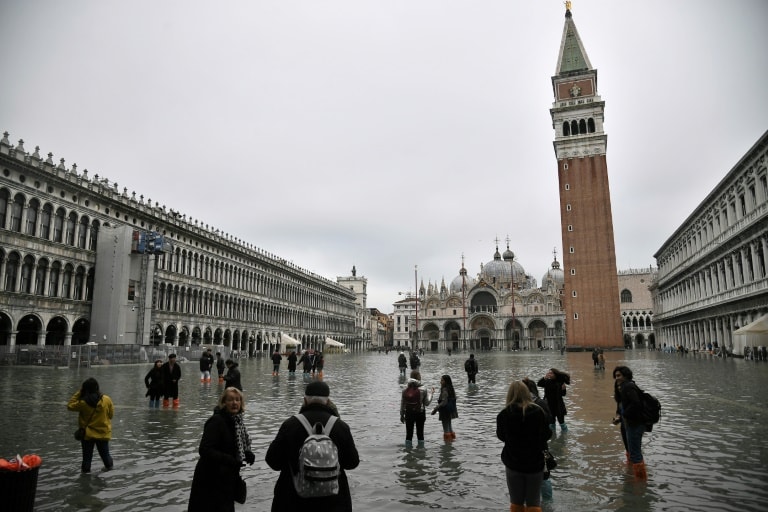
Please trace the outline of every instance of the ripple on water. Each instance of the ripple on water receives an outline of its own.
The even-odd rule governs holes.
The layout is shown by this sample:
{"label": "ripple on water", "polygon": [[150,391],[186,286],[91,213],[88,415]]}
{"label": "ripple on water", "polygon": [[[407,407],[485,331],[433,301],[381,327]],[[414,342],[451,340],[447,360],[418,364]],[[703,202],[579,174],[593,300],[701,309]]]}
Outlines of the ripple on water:
{"label": "ripple on water", "polygon": [[[349,422],[361,456],[361,466],[348,473],[356,510],[393,512],[432,509],[459,511],[508,510],[508,498],[500,454],[502,446],[495,436],[495,417],[503,405],[509,381],[527,376],[537,380],[552,366],[571,372],[573,381],[566,396],[568,433],[557,432],[549,447],[560,463],[552,475],[555,500],[544,504],[545,512],[713,510],[762,511],[768,498],[768,454],[764,446],[768,428],[763,396],[768,383],[768,364],[641,352],[607,352],[607,371],[594,371],[589,353],[477,353],[480,369],[477,387],[468,388],[462,366],[466,355],[425,354],[421,370],[425,385],[438,387],[440,375],[451,374],[456,388],[460,418],[454,422],[457,442],[445,445],[437,416],[427,416],[426,449],[404,448],[404,426],[399,423],[399,397],[404,383],[397,378],[395,354],[327,355],[326,378],[343,419]],[[197,379],[197,363],[183,364],[181,409],[149,409],[145,403],[143,378],[150,365],[102,367],[88,370],[58,371],[21,367],[0,367],[2,417],[0,421],[0,456],[33,452],[43,457],[36,502],[38,511],[98,511],[185,510],[201,432],[222,388],[216,383],[202,386]],[[249,487],[248,503],[237,510],[269,511],[276,474],[262,460],[282,420],[298,411],[306,381],[301,377],[271,376],[271,361],[259,359],[240,363],[247,400],[247,419],[258,462],[242,472]],[[661,423],[643,439],[650,480],[637,483],[624,459],[618,428],[609,424],[615,408],[610,368],[620,363],[632,367],[639,385],[659,397],[664,407]],[[86,376],[95,376],[116,404],[112,450],[116,465],[114,471],[102,472],[96,457],[92,475],[79,475],[79,447],[71,438],[76,416],[64,410],[66,401]],[[41,406],[29,409],[29,401]]]}

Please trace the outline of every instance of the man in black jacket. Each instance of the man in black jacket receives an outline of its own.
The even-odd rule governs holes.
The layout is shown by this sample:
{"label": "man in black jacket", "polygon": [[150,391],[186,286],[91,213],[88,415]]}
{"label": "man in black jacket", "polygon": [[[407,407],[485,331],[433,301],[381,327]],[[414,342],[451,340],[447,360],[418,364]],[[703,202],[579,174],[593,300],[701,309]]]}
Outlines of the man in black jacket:
{"label": "man in black jacket", "polygon": [[[271,443],[264,459],[272,469],[281,472],[274,489],[274,496],[271,510],[275,512],[290,511],[327,511],[331,512],[352,510],[351,496],[348,481],[344,470],[355,469],[359,463],[359,456],[348,425],[338,418],[328,435],[337,447],[340,470],[338,477],[339,488],[337,495],[323,497],[301,498],[294,487],[293,476],[298,473],[298,463],[300,450],[308,434],[305,428],[296,417],[292,416],[283,422],[275,438]],[[325,425],[329,418],[338,414],[329,398],[330,390],[325,382],[315,381],[308,384],[305,391],[304,404],[299,412],[307,418],[310,425],[318,423]]]}

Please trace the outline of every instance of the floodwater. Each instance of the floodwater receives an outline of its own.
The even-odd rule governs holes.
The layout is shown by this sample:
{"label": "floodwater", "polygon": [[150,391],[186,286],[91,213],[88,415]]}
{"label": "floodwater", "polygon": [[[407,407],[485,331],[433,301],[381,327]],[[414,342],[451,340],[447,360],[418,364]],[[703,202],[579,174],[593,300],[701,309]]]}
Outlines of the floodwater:
{"label": "floodwater", "polygon": [[[552,366],[572,374],[567,400],[569,433],[558,433],[549,445],[560,464],[553,473],[554,499],[543,504],[544,511],[663,511],[684,510],[755,511],[768,509],[768,422],[765,391],[768,387],[768,363],[640,351],[606,352],[606,371],[593,370],[590,353],[544,352],[483,352],[476,354],[480,367],[476,388],[468,388],[462,365],[468,354],[425,354],[422,358],[422,378],[428,386],[438,386],[440,374],[451,374],[456,387],[460,418],[454,422],[457,440],[445,445],[437,416],[427,417],[426,449],[404,448],[404,426],[399,423],[399,397],[402,384],[398,376],[396,353],[327,355],[325,379],[343,418],[350,425],[360,453],[361,465],[348,473],[356,511],[412,511],[434,509],[457,511],[509,510],[500,445],[495,436],[495,417],[502,406],[509,381],[527,376],[538,379]],[[107,366],[71,370],[18,366],[1,368],[0,457],[34,452],[42,457],[36,501],[37,511],[185,511],[203,425],[217,401],[221,385],[200,383],[197,361],[183,364],[180,409],[148,409],[142,380],[150,365]],[[272,377],[269,359],[240,360],[247,401],[246,417],[258,462],[242,471],[248,486],[248,501],[236,510],[269,511],[276,476],[262,459],[281,422],[299,409],[305,383],[301,374],[290,379],[284,365],[279,377]],[[662,421],[643,440],[649,478],[645,483],[637,482],[626,465],[618,428],[611,425],[613,411],[611,368],[624,363],[633,369],[637,383],[663,402]],[[76,427],[76,414],[68,412],[64,404],[85,378],[94,376],[116,405],[111,448],[116,467],[110,472],[100,472],[101,462],[94,453],[93,474],[79,473],[80,446],[71,436]]]}

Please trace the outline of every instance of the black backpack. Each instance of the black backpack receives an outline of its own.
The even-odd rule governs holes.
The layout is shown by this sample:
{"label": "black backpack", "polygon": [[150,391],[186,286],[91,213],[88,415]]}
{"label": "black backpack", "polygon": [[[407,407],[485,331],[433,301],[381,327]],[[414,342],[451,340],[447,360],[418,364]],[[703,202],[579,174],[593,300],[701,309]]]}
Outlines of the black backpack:
{"label": "black backpack", "polygon": [[646,427],[647,431],[652,431],[652,426],[660,421],[661,415],[661,409],[662,407],[659,401],[652,395],[642,390],[639,390],[640,399],[642,404],[644,418],[646,422]]}

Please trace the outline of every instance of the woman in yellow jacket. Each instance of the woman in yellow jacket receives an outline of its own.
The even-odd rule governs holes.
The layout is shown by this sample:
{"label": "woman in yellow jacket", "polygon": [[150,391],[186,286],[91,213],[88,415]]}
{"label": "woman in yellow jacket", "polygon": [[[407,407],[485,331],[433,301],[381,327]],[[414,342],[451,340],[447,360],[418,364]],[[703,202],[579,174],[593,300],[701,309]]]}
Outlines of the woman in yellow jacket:
{"label": "woman in yellow jacket", "polygon": [[93,451],[95,446],[105,466],[105,471],[113,468],[113,460],[109,451],[109,442],[111,438],[112,428],[111,421],[114,414],[114,407],[110,397],[100,392],[98,382],[93,378],[88,378],[83,383],[81,389],[74,394],[70,399],[67,406],[68,410],[79,412],[78,426],[84,429],[84,435],[81,440],[82,450],[82,460],[81,471],[85,473],[90,473]]}

